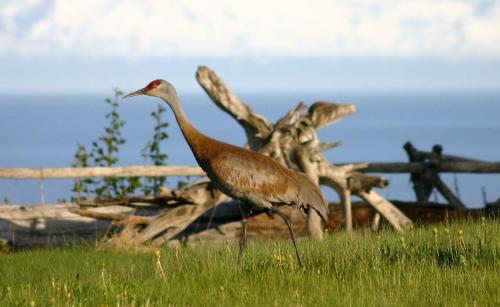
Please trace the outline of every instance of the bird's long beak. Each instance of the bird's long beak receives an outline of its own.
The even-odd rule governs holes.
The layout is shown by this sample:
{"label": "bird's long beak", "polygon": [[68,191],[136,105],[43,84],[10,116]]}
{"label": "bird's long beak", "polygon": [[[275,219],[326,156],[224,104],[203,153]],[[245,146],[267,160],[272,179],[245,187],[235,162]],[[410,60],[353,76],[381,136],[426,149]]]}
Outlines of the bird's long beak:
{"label": "bird's long beak", "polygon": [[140,95],[144,95],[145,93],[145,88],[138,90],[134,92],[128,94],[122,97],[123,98],[128,98]]}

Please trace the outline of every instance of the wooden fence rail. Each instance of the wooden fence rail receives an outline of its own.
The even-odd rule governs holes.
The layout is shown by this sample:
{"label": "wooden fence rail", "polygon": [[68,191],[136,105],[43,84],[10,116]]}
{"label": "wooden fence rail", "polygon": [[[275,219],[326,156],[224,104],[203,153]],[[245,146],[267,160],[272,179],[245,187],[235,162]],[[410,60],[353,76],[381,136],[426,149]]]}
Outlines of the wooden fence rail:
{"label": "wooden fence rail", "polygon": [[[147,177],[170,176],[205,176],[205,172],[200,167],[190,166],[126,166],[122,167],[84,167],[62,168],[0,168],[0,178],[7,179],[61,179],[95,177]],[[436,172],[463,173],[500,173],[500,162],[440,162],[435,165]],[[361,171],[367,173],[406,173],[423,171],[428,165],[424,163],[416,162],[411,163],[397,162],[386,162],[382,163],[369,163],[367,167]],[[339,166],[346,164],[336,164]]]}
{"label": "wooden fence rail", "polygon": [[0,168],[0,178],[15,179],[54,179],[75,178],[98,177],[148,177],[171,176],[205,176],[205,172],[200,167],[186,166],[125,166],[123,167],[84,167],[62,168]]}
{"label": "wooden fence rail", "polygon": [[[440,173],[488,173],[492,174],[496,173],[500,173],[500,162],[480,162],[464,161],[456,162],[440,161],[434,165],[436,171]],[[403,173],[420,172],[425,170],[429,164],[424,162],[413,162],[409,163],[401,162],[386,162],[382,163],[371,163],[364,169],[360,170],[361,172],[372,173]]]}

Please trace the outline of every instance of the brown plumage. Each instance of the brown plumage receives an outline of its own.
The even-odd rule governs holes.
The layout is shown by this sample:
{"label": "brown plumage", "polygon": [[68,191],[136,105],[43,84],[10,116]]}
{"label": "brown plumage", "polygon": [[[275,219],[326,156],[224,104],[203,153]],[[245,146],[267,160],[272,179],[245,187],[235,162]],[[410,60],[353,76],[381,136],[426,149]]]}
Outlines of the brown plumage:
{"label": "brown plumage", "polygon": [[[327,204],[319,187],[305,174],[287,168],[276,161],[259,153],[225,143],[208,137],[196,130],[187,118],[181,106],[174,87],[165,80],[154,80],[144,88],[127,95],[123,98],[132,97],[138,95],[146,95],[159,97],[169,104],[173,111],[180,128],[198,163],[218,189],[230,197],[260,208],[266,208],[277,213],[287,223],[300,265],[301,259],[295,241],[295,236],[288,217],[276,208],[283,205],[294,206],[305,211],[312,209],[317,211],[325,222],[327,218]],[[242,239],[240,243],[240,253],[238,259],[242,256],[246,243],[246,218],[244,218],[244,227]]]}

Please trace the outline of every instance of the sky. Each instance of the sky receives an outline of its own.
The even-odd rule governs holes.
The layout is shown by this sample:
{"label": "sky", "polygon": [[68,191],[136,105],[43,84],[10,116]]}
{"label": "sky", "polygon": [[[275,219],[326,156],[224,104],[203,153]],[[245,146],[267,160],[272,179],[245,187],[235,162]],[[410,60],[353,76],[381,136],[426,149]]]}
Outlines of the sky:
{"label": "sky", "polygon": [[296,0],[253,1],[219,0],[0,0],[0,93],[109,93],[110,88],[117,86],[125,90],[134,90],[157,78],[167,79],[184,92],[201,91],[193,78],[198,65],[209,65],[235,90],[247,92],[286,91],[500,91],[500,1],[417,0],[413,1],[385,0],[300,1]]}

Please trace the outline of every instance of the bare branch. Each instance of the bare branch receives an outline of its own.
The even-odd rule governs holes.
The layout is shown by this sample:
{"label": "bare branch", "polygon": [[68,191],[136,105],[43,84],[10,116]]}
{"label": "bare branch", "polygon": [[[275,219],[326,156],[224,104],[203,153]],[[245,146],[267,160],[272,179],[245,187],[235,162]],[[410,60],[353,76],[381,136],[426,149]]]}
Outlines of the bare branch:
{"label": "bare branch", "polygon": [[251,110],[252,109],[239,99],[212,70],[205,66],[200,66],[197,71],[196,78],[199,83],[208,95],[216,105],[236,120],[244,129],[247,137],[248,143],[252,149],[260,148],[264,140],[272,131],[272,125],[267,119]]}
{"label": "bare branch", "polygon": [[412,221],[397,208],[392,204],[379,195],[379,194],[372,190],[373,191],[367,192],[359,192],[358,195],[364,200],[375,208],[380,214],[386,218],[397,231],[402,232],[413,225]]}
{"label": "bare branch", "polygon": [[69,212],[96,219],[109,220],[118,222],[122,222],[132,223],[135,225],[146,225],[150,223],[151,219],[150,217],[139,216],[135,216],[125,213],[101,212],[94,210],[90,209],[68,208]]}
{"label": "bare branch", "polygon": [[332,149],[338,147],[342,145],[342,142],[340,141],[336,141],[338,142],[329,143],[331,142],[320,142],[317,147],[316,149],[318,153]]}
{"label": "bare branch", "polygon": [[354,105],[344,104],[339,104],[319,101],[314,103],[309,109],[309,116],[315,128],[318,129],[323,127],[334,123],[346,116],[356,112],[356,108]]}

